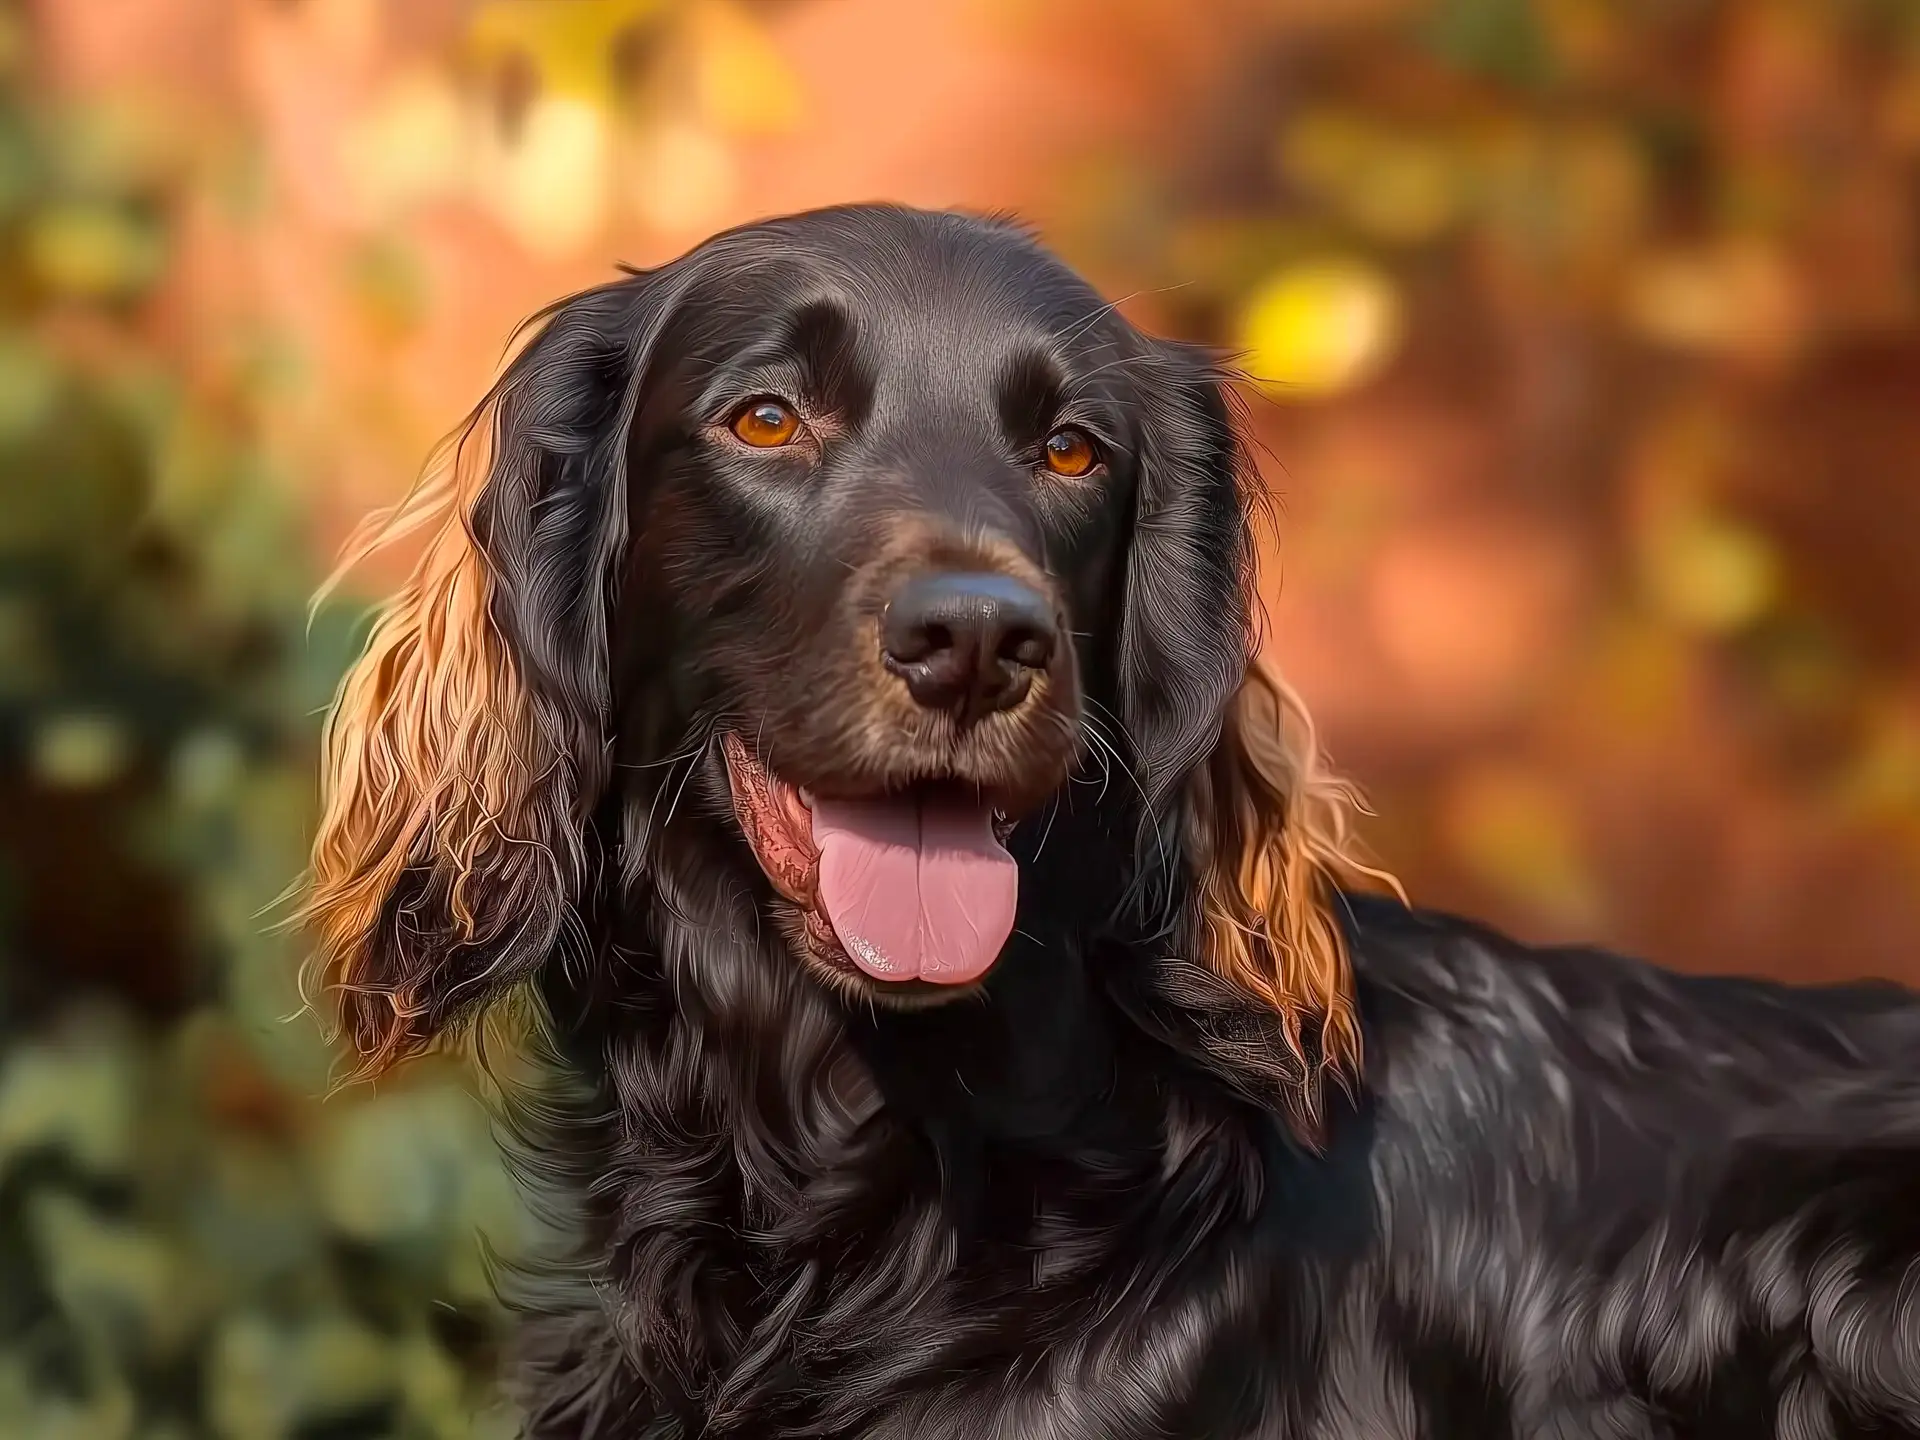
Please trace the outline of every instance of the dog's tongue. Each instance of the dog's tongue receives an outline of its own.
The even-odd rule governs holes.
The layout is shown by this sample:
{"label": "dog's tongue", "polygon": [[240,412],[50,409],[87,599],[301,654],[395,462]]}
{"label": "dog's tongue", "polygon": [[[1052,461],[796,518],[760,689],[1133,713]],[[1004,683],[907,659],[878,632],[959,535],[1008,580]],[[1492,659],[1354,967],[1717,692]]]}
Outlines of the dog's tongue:
{"label": "dog's tongue", "polygon": [[963,984],[979,978],[992,966],[1013,927],[1018,877],[1016,862],[994,838],[991,809],[940,799],[906,799],[872,802],[835,802],[813,801],[813,835],[820,852],[818,894],[832,926],[851,959],[867,974],[879,980]]}

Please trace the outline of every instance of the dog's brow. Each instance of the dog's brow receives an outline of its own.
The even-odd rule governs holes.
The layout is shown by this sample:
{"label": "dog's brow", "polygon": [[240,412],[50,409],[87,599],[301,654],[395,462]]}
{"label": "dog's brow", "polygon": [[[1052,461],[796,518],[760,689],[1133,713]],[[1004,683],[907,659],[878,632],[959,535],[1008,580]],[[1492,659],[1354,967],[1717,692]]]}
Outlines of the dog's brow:
{"label": "dog's brow", "polygon": [[705,380],[694,406],[703,414],[741,398],[747,391],[760,389],[811,400],[846,413],[861,411],[871,398],[857,363],[855,321],[837,300],[816,298],[756,319],[730,314],[716,339],[719,351],[707,360]]}
{"label": "dog's brow", "polygon": [[1034,439],[1054,420],[1064,400],[1065,386],[1061,368],[1053,356],[1037,349],[1025,349],[1010,357],[1000,368],[995,387],[998,416],[1005,431],[1013,436]]}

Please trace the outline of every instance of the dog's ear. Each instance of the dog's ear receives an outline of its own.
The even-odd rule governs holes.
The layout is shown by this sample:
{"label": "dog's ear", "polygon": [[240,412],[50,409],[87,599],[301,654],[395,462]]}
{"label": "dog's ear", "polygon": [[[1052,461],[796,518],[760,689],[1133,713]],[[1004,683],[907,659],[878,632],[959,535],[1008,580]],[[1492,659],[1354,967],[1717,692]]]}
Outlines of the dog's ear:
{"label": "dog's ear", "polygon": [[556,947],[578,938],[575,910],[596,860],[589,852],[588,815],[604,784],[608,691],[607,613],[626,527],[626,445],[643,367],[667,304],[657,271],[584,292],[534,318],[535,332],[405,503],[372,521],[348,559],[405,534],[427,532],[426,548],[407,584],[380,614],[363,655],[344,680],[324,734],[323,805],[303,918],[313,943],[307,990],[326,992],[365,1074],[384,1068],[540,965]]}
{"label": "dog's ear", "polygon": [[[1276,1010],[1308,1077],[1304,1113],[1316,1112],[1320,1072],[1353,1073],[1361,1042],[1337,887],[1346,880],[1384,877],[1360,861],[1350,830],[1357,797],[1326,771],[1303,707],[1257,654],[1254,528],[1259,482],[1241,440],[1225,377],[1206,357],[1182,347],[1160,346],[1149,369],[1117,674],[1121,708],[1148,810],[1142,872],[1165,877],[1141,897],[1176,940],[1221,976]],[[1161,853],[1177,858],[1172,867],[1152,863]]]}

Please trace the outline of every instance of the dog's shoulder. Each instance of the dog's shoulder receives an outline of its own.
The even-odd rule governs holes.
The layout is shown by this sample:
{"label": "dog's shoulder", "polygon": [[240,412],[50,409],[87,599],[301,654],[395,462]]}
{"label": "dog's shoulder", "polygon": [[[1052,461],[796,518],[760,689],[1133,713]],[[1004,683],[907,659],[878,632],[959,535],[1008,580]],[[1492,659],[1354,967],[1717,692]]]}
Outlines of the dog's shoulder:
{"label": "dog's shoulder", "polygon": [[[1367,1034],[1376,1182],[1382,1198],[1482,1214],[1495,1203],[1530,1213],[1530,1229],[1598,1237],[1616,1226],[1689,1210],[1700,1225],[1763,1201],[1780,1218],[1806,1205],[1836,1166],[1850,1174],[1864,1165],[1920,1205],[1920,995],[1891,983],[1797,986],[1740,977],[1685,975],[1601,949],[1528,946],[1474,922],[1363,899],[1352,906],[1354,960]],[[1755,1212],[1747,1223],[1764,1229],[1769,1217]]]}
{"label": "dog's shoulder", "polygon": [[1803,987],[1741,976],[1689,975],[1593,946],[1530,946],[1475,922],[1374,897],[1351,897],[1348,902],[1357,986],[1369,1027],[1372,1067],[1423,1069],[1448,1064],[1510,1075],[1518,1085],[1560,1074],[1568,1085],[1592,1090],[1654,1088],[1670,1101],[1679,1089],[1705,1101],[1755,1103],[1854,1078],[1868,1081],[1909,1073],[1920,1038],[1920,993],[1882,980]]}

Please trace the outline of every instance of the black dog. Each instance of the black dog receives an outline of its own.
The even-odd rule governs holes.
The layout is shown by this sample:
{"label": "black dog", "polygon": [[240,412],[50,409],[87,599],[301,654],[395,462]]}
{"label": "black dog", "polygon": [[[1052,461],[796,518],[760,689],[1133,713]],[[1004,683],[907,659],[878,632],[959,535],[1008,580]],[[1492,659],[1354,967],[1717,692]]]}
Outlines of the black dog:
{"label": "black dog", "polygon": [[433,480],[388,526],[439,525],[415,579],[388,612],[336,708],[311,910],[318,968],[369,1071],[413,1051],[507,992],[529,993],[590,1098],[534,1128],[534,1159],[577,1186],[586,1230],[573,1292],[552,1292],[524,1320],[520,1382],[535,1436],[1045,1438],[1920,1435],[1920,1005],[1893,987],[1816,991],[1674,976],[1598,952],[1533,952],[1472,926],[1359,895],[1345,806],[1286,690],[1252,662],[1250,478],[1223,383],[1206,357],[1142,336],[1019,230],[997,222],[887,208],[845,208],[751,226],[552,308]]}

